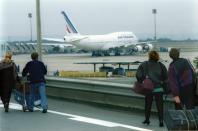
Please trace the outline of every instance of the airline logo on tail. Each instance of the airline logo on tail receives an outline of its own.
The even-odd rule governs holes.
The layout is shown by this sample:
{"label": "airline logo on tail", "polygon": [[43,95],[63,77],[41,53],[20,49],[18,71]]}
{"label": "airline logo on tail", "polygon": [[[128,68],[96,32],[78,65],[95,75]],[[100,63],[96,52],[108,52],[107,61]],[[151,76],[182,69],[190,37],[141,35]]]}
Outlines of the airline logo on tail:
{"label": "airline logo on tail", "polygon": [[70,35],[71,32],[68,26],[66,24],[66,33],[67,31]]}
{"label": "airline logo on tail", "polygon": [[61,13],[64,17],[65,21],[66,19],[66,25],[67,23],[66,27],[66,31],[70,34],[70,33],[74,33],[77,34],[78,33],[76,29],[73,25],[64,11],[61,12]]}

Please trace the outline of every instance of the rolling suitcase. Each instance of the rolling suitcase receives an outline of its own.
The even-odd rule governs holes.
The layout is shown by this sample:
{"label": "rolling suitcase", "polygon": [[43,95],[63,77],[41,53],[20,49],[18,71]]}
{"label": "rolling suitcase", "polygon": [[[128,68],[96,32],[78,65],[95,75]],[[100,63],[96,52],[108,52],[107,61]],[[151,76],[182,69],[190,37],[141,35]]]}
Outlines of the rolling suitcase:
{"label": "rolling suitcase", "polygon": [[164,120],[167,126],[168,130],[198,130],[198,109],[186,110],[177,110],[171,109],[173,110],[167,110],[165,111]]}
{"label": "rolling suitcase", "polygon": [[190,122],[195,124],[194,125],[195,130],[198,130],[198,107],[194,108],[196,109],[188,110],[186,110],[186,113],[188,117]]}

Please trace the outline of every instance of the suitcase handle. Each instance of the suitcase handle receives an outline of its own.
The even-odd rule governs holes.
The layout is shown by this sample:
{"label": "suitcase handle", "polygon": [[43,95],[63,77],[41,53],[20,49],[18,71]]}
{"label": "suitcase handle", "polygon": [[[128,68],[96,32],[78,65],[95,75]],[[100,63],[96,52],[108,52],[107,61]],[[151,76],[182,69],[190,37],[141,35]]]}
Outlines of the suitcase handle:
{"label": "suitcase handle", "polygon": [[186,118],[188,127],[188,131],[189,131],[189,125],[190,127],[189,123],[190,125],[188,118],[184,112],[180,110],[179,110]]}
{"label": "suitcase handle", "polygon": [[190,110],[189,113],[194,120],[193,121],[195,125],[196,131],[198,129],[197,126],[196,119]]}

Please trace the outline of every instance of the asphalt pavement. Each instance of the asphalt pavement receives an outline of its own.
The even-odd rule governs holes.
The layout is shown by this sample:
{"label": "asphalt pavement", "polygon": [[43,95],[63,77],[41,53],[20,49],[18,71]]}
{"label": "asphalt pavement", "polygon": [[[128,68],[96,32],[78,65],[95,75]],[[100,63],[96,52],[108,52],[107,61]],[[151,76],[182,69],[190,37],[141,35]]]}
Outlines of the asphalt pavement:
{"label": "asphalt pavement", "polygon": [[151,123],[149,126],[141,124],[144,119],[144,113],[142,112],[130,110],[125,110],[109,107],[105,107],[98,105],[92,105],[85,103],[81,103],[73,101],[68,101],[60,99],[48,98],[49,106],[48,113],[44,114],[39,108],[35,108],[35,112],[23,112],[21,105],[18,105],[12,98],[10,105],[10,109],[8,113],[5,113],[3,107],[2,103],[0,101],[0,131],[149,131],[153,130],[158,131],[166,131],[166,127],[159,127],[158,119],[156,115],[154,114],[151,115]]}

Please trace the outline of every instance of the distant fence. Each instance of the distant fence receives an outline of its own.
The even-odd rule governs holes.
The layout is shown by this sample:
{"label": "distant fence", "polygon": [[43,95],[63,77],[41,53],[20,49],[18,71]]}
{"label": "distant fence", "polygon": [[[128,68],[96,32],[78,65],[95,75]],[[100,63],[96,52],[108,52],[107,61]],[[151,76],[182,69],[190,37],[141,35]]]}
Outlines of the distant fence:
{"label": "distant fence", "polygon": [[70,78],[77,77],[106,77],[107,75],[107,73],[105,72],[85,72],[71,71],[60,71],[59,76],[62,77],[72,77]]}
{"label": "distant fence", "polygon": [[[83,77],[106,77],[111,76],[115,76],[117,75],[113,75],[109,73],[105,72],[86,72],[72,71],[60,71],[58,75],[57,73],[57,76],[70,78]],[[128,77],[135,77],[136,71],[126,71],[125,76]]]}

